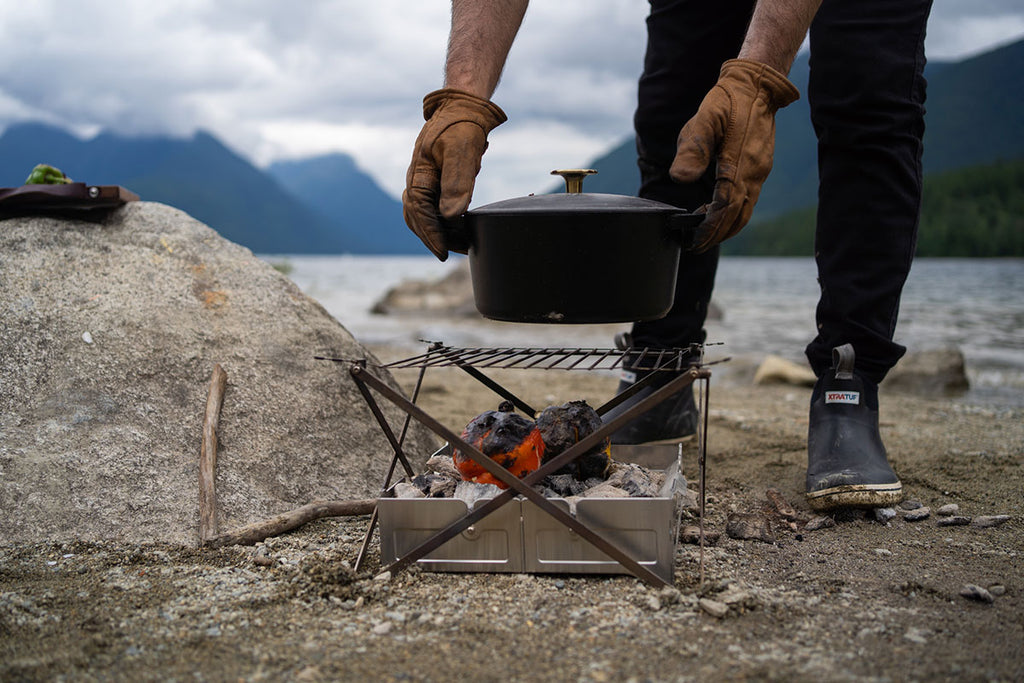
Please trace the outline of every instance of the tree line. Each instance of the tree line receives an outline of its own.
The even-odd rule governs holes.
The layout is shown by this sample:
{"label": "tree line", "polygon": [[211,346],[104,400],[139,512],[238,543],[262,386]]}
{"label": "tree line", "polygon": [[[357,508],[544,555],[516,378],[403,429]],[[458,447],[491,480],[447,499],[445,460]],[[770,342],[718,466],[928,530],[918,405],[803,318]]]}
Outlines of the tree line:
{"label": "tree line", "polygon": [[[1024,158],[926,175],[924,182],[921,217],[916,254],[922,257],[1024,257]],[[754,222],[736,237],[723,245],[723,253],[730,255],[773,256],[812,256],[816,208],[812,206],[788,212],[775,218]]]}

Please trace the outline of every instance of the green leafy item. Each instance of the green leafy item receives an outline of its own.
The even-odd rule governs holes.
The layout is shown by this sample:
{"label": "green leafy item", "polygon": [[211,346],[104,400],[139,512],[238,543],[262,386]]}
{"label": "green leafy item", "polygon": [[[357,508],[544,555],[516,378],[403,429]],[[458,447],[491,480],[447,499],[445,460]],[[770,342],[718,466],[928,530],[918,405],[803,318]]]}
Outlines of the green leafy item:
{"label": "green leafy item", "polygon": [[26,185],[33,184],[68,184],[74,182],[57,168],[46,164],[38,164],[32,170],[25,182]]}

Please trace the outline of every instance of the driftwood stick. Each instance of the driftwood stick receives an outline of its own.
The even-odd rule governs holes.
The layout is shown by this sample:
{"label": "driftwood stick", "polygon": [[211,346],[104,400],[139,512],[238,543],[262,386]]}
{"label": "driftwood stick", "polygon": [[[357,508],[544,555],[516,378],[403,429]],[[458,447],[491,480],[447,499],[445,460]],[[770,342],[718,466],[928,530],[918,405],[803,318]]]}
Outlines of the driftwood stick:
{"label": "driftwood stick", "polygon": [[316,501],[296,509],[265,520],[247,525],[232,531],[210,537],[203,541],[204,546],[216,548],[232,545],[251,545],[270,537],[293,530],[311,521],[325,517],[352,516],[371,514],[377,503],[376,499],[347,501]]}
{"label": "driftwood stick", "polygon": [[787,521],[797,521],[799,516],[795,509],[789,503],[777,489],[769,487],[766,491],[766,496],[781,518]]}
{"label": "driftwood stick", "polygon": [[215,487],[215,477],[217,450],[217,432],[227,379],[226,373],[219,364],[215,364],[213,370],[206,407],[203,429],[199,468],[199,535],[201,544],[217,534],[217,507]]}

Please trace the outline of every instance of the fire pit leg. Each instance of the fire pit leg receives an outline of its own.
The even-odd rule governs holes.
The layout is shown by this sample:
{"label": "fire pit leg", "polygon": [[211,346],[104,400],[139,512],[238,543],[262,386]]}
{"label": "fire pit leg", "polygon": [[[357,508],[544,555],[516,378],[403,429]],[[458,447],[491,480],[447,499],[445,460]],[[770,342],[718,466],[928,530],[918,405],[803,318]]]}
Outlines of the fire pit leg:
{"label": "fire pit leg", "polygon": [[[397,462],[401,458],[404,468],[409,476],[414,476],[401,448],[407,434],[412,417],[407,412],[401,434],[396,443],[393,438],[380,410],[361,378],[358,374],[352,374],[353,379],[384,431],[395,448],[382,489],[382,493],[389,488]],[[378,511],[375,505],[354,567],[354,570],[359,571],[378,521]],[[418,399],[426,369],[425,364],[420,370],[413,393],[412,400],[413,404]]]}

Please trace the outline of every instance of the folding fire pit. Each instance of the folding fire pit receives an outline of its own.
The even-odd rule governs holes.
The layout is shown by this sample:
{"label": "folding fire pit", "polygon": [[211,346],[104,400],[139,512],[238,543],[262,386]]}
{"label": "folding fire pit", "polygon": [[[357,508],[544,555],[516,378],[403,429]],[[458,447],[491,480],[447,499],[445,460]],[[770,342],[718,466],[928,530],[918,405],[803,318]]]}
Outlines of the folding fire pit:
{"label": "folding fire pit", "polygon": [[[532,487],[590,450],[622,426],[698,380],[704,380],[701,411],[704,419],[699,438],[701,474],[706,452],[706,422],[710,371],[700,364],[702,347],[664,349],[452,348],[435,341],[425,353],[381,366],[388,369],[420,369],[411,401],[375,376],[365,361],[317,357],[347,364],[349,372],[378,422],[394,453],[356,565],[360,567],[376,524],[381,521],[382,564],[390,562],[384,569],[394,574],[415,562],[433,570],[575,573],[630,573],[651,585],[671,585],[675,544],[671,488],[679,471],[669,471],[663,495],[656,498],[588,499],[579,501],[574,517],[564,499],[548,499]],[[597,409],[602,416],[653,382],[659,371],[678,374],[672,380],[520,480],[416,405],[425,372],[432,367],[459,367],[532,418],[539,411],[482,372],[485,368],[581,371],[614,370],[628,357],[632,368],[653,372]],[[493,498],[480,500],[470,509],[459,499],[394,499],[389,492],[396,466],[400,463],[409,477],[416,476],[401,446],[410,418],[418,421],[509,487]],[[401,436],[397,438],[370,389],[390,400],[407,414]]]}

